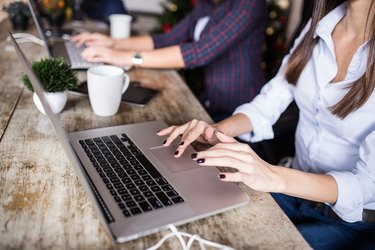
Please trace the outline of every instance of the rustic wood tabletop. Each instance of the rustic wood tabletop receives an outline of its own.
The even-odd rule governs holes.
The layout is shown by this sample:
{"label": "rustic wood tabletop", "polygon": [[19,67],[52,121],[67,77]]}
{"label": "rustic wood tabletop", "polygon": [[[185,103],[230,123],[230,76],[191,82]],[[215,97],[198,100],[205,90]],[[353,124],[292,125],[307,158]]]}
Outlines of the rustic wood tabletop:
{"label": "rustic wood tabletop", "polygon": [[[163,231],[122,244],[114,243],[106,232],[84,191],[47,118],[36,109],[32,99],[32,93],[27,90],[20,81],[22,68],[11,45],[6,40],[7,32],[10,28],[9,21],[5,20],[0,25],[0,249],[144,249],[153,245],[169,232]],[[143,108],[122,103],[117,115],[105,118],[96,116],[92,111],[87,97],[69,95],[66,107],[59,116],[68,131],[82,130],[107,126],[133,123],[158,119],[163,120],[168,124],[182,124],[194,118],[212,122],[209,116],[177,73],[172,70],[153,70],[137,69],[129,72],[131,79],[140,81],[145,85],[159,90],[161,92]],[[257,192],[240,185],[249,195],[251,202],[246,206],[177,227],[180,231],[197,234],[205,239],[221,243],[237,249],[310,249],[307,244],[291,222],[277,205],[269,194]],[[25,43],[20,45],[30,61],[46,56],[45,50],[38,45]],[[161,249],[180,249],[178,239],[169,239]],[[80,72],[79,76],[84,78],[86,72]],[[193,248],[199,248],[196,243]]]}

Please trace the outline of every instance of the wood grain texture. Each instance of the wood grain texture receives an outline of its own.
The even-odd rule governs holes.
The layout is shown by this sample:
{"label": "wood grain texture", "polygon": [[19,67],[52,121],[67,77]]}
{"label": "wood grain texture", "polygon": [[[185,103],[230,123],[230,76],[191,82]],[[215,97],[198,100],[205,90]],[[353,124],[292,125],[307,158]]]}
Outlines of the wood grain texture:
{"label": "wood grain texture", "polygon": [[[32,94],[23,87],[19,80],[21,66],[13,52],[3,52],[5,43],[3,38],[0,42],[0,88],[0,125],[2,130],[0,145],[0,249],[144,249],[154,244],[169,232],[165,231],[122,244],[117,244],[111,241],[86,195],[47,118],[37,110],[32,100]],[[210,118],[175,71],[169,70],[137,70],[129,71],[131,79],[140,81],[146,85],[161,91],[146,107],[142,108],[122,103],[117,115],[107,118],[98,117],[92,111],[87,97],[70,95],[64,111],[59,115],[67,131],[72,131],[160,119],[169,124],[181,124],[195,118],[210,122]],[[179,226],[179,230],[193,234],[198,234],[203,238],[231,246],[237,249],[308,249],[309,247],[293,225],[268,194],[254,191],[244,186],[240,185],[251,197],[251,202],[244,207]],[[36,45],[21,45],[31,59],[44,55]],[[178,239],[171,239],[164,244],[162,249],[180,249]],[[84,80],[85,72],[78,74]],[[195,243],[194,250],[199,247]]]}

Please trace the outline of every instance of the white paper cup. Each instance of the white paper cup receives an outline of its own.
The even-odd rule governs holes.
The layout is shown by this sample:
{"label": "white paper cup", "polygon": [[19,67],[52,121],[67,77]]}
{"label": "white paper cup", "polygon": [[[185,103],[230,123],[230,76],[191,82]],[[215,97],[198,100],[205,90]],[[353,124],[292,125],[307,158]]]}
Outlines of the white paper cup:
{"label": "white paper cup", "polygon": [[124,14],[113,14],[109,16],[110,24],[110,34],[112,38],[126,38],[130,36],[131,26],[132,16]]}
{"label": "white paper cup", "polygon": [[123,69],[119,67],[107,65],[101,65],[89,68],[87,72],[87,79],[89,99],[93,110],[96,115],[101,116],[110,116],[115,115],[118,111],[120,105],[122,94],[125,92],[129,85],[129,76],[125,74]]}

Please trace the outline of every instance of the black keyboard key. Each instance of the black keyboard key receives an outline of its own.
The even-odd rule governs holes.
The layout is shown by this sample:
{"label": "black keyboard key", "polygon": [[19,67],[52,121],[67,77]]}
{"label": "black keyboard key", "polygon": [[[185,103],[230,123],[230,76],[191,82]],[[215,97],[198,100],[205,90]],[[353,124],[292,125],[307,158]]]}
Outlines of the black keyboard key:
{"label": "black keyboard key", "polygon": [[123,201],[131,201],[132,199],[131,195],[127,194],[123,195],[121,197]]}
{"label": "black keyboard key", "polygon": [[175,197],[171,199],[175,205],[176,204],[179,203],[184,202],[183,197],[182,199],[179,195],[178,197]]}
{"label": "black keyboard key", "polygon": [[125,216],[126,217],[130,217],[131,215],[129,211],[130,210],[125,209],[124,208],[123,213]]}
{"label": "black keyboard key", "polygon": [[131,175],[130,178],[134,181],[139,180],[142,178],[138,175],[134,174],[135,175]]}
{"label": "black keyboard key", "polygon": [[155,181],[151,180],[150,181],[146,181],[146,184],[151,187],[152,186],[156,186],[157,185]]}
{"label": "black keyboard key", "polygon": [[173,197],[178,196],[178,193],[174,190],[170,191],[166,192],[166,193],[169,197]]}
{"label": "black keyboard key", "polygon": [[139,186],[144,185],[144,182],[141,180],[138,180],[134,181],[134,184],[139,187]]}
{"label": "black keyboard key", "polygon": [[165,192],[173,190],[173,187],[169,185],[165,185],[161,187],[164,192]]}
{"label": "black keyboard key", "polygon": [[138,187],[141,192],[149,191],[149,189],[146,185],[142,185]]}
{"label": "black keyboard key", "polygon": [[141,171],[145,169],[140,165],[134,165],[133,168],[137,171]]}
{"label": "black keyboard key", "polygon": [[145,200],[143,196],[141,195],[136,195],[135,197],[134,195],[134,199],[136,202],[140,202]]}
{"label": "black keyboard key", "polygon": [[132,207],[136,207],[138,205],[132,200],[130,201],[128,201],[125,203],[128,208]]}
{"label": "black keyboard key", "polygon": [[119,196],[115,196],[114,198],[116,202],[121,202],[121,198]]}
{"label": "black keyboard key", "polygon": [[129,170],[128,170],[125,172],[129,175],[133,175],[136,174],[135,170],[131,169]]}
{"label": "black keyboard key", "polygon": [[154,194],[150,191],[147,191],[143,192],[143,195],[147,198],[155,197],[154,196]]}
{"label": "black keyboard key", "polygon": [[145,181],[151,180],[153,178],[149,175],[144,175],[146,176],[142,176],[142,179]]}
{"label": "black keyboard key", "polygon": [[119,183],[114,184],[115,189],[123,189],[124,187],[124,186],[121,182]]}
{"label": "black keyboard key", "polygon": [[127,184],[132,183],[131,179],[127,177],[126,178],[122,178],[122,182],[125,184]]}
{"label": "black keyboard key", "polygon": [[137,155],[136,157],[139,162],[140,162],[153,178],[158,178],[162,177],[161,175],[156,169],[148,160],[145,156],[141,155]]}
{"label": "black keyboard key", "polygon": [[159,200],[157,198],[153,197],[151,198],[148,199],[148,200],[151,205],[154,209],[157,209],[163,207],[163,206]]}
{"label": "black keyboard key", "polygon": [[154,193],[162,191],[161,190],[159,186],[152,186],[151,189],[151,191],[155,192]]}
{"label": "black keyboard key", "polygon": [[141,170],[137,172],[139,173],[138,174],[141,176],[148,175],[148,172],[145,170]]}
{"label": "black keyboard key", "polygon": [[160,186],[168,184],[168,182],[163,178],[159,178],[155,180]]}
{"label": "black keyboard key", "polygon": [[112,177],[111,179],[110,177],[110,181],[113,183],[121,182],[120,181],[120,179],[116,177]]}
{"label": "black keyboard key", "polygon": [[152,209],[152,208],[147,201],[145,201],[138,203],[138,204],[144,212],[151,211]]}
{"label": "black keyboard key", "polygon": [[137,187],[132,183],[128,183],[130,184],[126,184],[125,187],[129,190],[134,189]]}
{"label": "black keyboard key", "polygon": [[94,141],[90,139],[85,139],[87,140],[84,140],[87,145],[95,145]]}
{"label": "black keyboard key", "polygon": [[126,207],[124,203],[120,202],[121,203],[118,203],[119,208],[121,209],[125,209]]}
{"label": "black keyboard key", "polygon": [[155,194],[163,204],[164,205],[166,206],[173,205],[173,203],[163,192],[159,192]]}
{"label": "black keyboard key", "polygon": [[139,214],[143,212],[137,207],[135,208],[131,208],[130,210],[133,215]]}
{"label": "black keyboard key", "polygon": [[140,194],[140,191],[136,189],[131,189],[133,190],[129,190],[129,193],[134,196]]}
{"label": "black keyboard key", "polygon": [[120,195],[128,194],[128,191],[125,189],[119,189],[118,192]]}
{"label": "black keyboard key", "polygon": [[124,172],[122,172],[117,175],[121,178],[120,179],[126,178],[129,176]]}
{"label": "black keyboard key", "polygon": [[139,164],[138,161],[134,160],[130,160],[129,163],[134,166],[135,165]]}

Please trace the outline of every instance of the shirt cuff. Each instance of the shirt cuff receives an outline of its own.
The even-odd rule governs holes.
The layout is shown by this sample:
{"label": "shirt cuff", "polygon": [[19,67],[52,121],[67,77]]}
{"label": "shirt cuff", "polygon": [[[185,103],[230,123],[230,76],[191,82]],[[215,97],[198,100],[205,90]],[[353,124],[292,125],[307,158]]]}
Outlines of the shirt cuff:
{"label": "shirt cuff", "polygon": [[337,184],[338,188],[338,198],[335,204],[331,205],[333,209],[338,216],[345,221],[350,222],[362,221],[363,205],[363,198],[361,189],[360,184],[357,179],[352,173],[344,172],[339,172],[333,171],[326,174],[333,176]]}
{"label": "shirt cuff", "polygon": [[233,114],[234,115],[240,113],[246,115],[251,122],[253,127],[253,131],[252,132],[240,135],[238,137],[242,140],[250,142],[256,142],[261,141],[267,139],[272,139],[274,136],[273,128],[261,114],[258,110],[256,106],[252,105],[251,103],[247,103],[237,107]]}
{"label": "shirt cuff", "polygon": [[153,39],[154,49],[156,49],[160,48],[165,47],[165,45],[163,41],[163,34],[154,34],[156,35],[151,35],[152,41]]}

